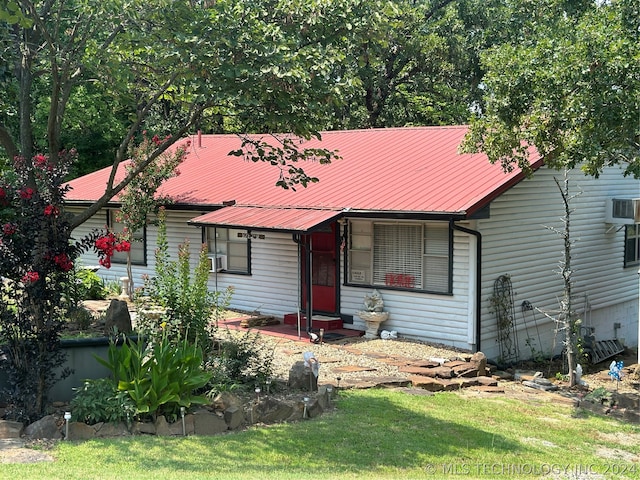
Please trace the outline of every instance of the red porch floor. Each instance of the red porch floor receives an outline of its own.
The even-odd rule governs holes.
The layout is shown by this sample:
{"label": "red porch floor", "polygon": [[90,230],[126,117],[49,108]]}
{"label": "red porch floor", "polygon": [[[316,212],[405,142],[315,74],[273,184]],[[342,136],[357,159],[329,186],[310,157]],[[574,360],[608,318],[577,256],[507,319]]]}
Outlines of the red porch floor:
{"label": "red porch floor", "polygon": [[[292,325],[281,323],[276,325],[262,326],[247,328],[239,326],[243,318],[230,318],[218,322],[219,327],[226,327],[232,330],[246,331],[248,330],[257,331],[261,334],[276,337],[284,338],[288,340],[309,342],[309,338],[305,327],[301,327],[299,338],[297,325]],[[359,330],[347,329],[334,329],[325,332],[324,341],[328,342],[339,341],[346,338],[352,338],[361,336],[365,333]]]}

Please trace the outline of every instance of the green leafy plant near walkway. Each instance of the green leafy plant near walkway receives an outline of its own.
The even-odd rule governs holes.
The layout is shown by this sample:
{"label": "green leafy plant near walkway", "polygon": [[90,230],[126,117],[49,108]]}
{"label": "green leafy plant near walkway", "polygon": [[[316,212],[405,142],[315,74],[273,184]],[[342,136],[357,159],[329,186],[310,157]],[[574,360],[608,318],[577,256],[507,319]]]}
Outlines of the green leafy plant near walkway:
{"label": "green leafy plant near walkway", "polygon": [[204,371],[202,367],[203,356],[201,348],[197,344],[189,342],[187,338],[171,340],[165,331],[157,341],[147,344],[144,340],[134,341],[127,338],[119,348],[112,340],[108,353],[108,359],[96,359],[111,371],[116,388],[120,391],[128,393],[136,407],[136,415],[143,417],[163,415],[170,421],[176,419],[181,407],[188,408],[195,404],[205,404],[209,402],[206,397],[194,393],[204,387],[211,377],[210,373]]}
{"label": "green leafy plant near walkway", "polygon": [[82,422],[92,425],[102,422],[109,422],[113,423],[122,422],[130,422],[136,414],[136,409],[133,401],[126,391],[119,391],[115,385],[112,379],[105,378],[99,379],[91,379],[84,382],[83,386],[78,388],[74,397],[71,402],[70,407],[72,415],[72,421]]}

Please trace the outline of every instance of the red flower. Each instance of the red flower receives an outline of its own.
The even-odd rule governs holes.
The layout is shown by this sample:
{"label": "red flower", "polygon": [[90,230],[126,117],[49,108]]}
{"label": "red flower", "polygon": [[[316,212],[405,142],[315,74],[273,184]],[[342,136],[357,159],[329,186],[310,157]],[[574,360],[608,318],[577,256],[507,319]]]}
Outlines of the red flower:
{"label": "red flower", "polygon": [[111,265],[111,261],[110,256],[105,256],[107,257],[100,258],[99,261],[100,265],[104,266],[105,268],[109,269]]}
{"label": "red flower", "polygon": [[70,271],[73,267],[73,263],[71,261],[65,253],[60,253],[62,254],[55,255],[53,258],[54,263],[63,271],[66,272]]}
{"label": "red flower", "polygon": [[30,271],[23,275],[22,279],[21,279],[24,284],[30,284],[34,283],[39,280],[39,274],[34,271]]}
{"label": "red flower", "polygon": [[59,209],[56,206],[52,205],[47,205],[44,210],[44,215],[49,216],[58,216],[60,212],[59,213]]}
{"label": "red flower", "polygon": [[16,226],[10,223],[5,223],[2,228],[3,228],[3,233],[5,236],[9,236],[15,233],[17,229]]}
{"label": "red flower", "polygon": [[158,145],[162,142],[161,141],[157,135],[154,135],[152,138],[152,142],[157,145]]}
{"label": "red flower", "polygon": [[31,199],[34,193],[33,189],[29,187],[20,190],[19,194],[21,198],[27,200]]}
{"label": "red flower", "polygon": [[35,166],[39,167],[40,168],[44,168],[48,166],[48,159],[45,155],[41,154],[37,154],[33,159]]}
{"label": "red flower", "polygon": [[118,252],[126,252],[130,251],[130,242],[126,241],[123,241],[115,245],[115,250]]}

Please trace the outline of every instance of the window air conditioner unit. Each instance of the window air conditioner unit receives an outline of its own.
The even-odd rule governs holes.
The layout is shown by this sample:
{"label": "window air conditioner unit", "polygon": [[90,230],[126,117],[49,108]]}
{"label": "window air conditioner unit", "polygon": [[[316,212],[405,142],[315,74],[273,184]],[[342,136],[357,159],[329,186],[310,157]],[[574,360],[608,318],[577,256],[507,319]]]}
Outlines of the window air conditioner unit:
{"label": "window air conditioner unit", "polygon": [[606,208],[606,223],[622,225],[640,223],[640,198],[626,199],[608,198]]}
{"label": "window air conditioner unit", "polygon": [[215,256],[209,256],[210,267],[209,270],[211,272],[220,272],[227,269],[227,259],[226,255],[217,255]]}

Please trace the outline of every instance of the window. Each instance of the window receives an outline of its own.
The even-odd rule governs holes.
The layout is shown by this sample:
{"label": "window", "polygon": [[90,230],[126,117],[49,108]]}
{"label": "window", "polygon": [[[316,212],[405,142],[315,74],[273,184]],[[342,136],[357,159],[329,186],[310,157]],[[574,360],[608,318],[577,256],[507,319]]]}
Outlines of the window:
{"label": "window", "polygon": [[[130,253],[131,257],[131,263],[135,265],[146,265],[146,228],[133,233],[132,237]],[[108,225],[110,230],[117,235],[124,230],[124,225],[120,222],[116,221],[116,210],[108,210]],[[127,252],[114,252],[112,259],[112,263],[127,263]]]}
{"label": "window", "polygon": [[625,232],[625,259],[624,266],[632,266],[640,264],[640,224],[635,224],[633,225],[626,225]]}
{"label": "window", "polygon": [[206,238],[208,249],[210,256],[216,256],[222,260],[218,260],[217,269],[228,272],[241,273],[249,273],[249,252],[250,250],[249,235],[246,230],[222,228],[212,228],[206,228]]}
{"label": "window", "polygon": [[355,220],[350,222],[347,283],[361,285],[384,286],[389,288],[414,289],[438,293],[450,293],[451,261],[450,255],[451,234],[448,224],[438,223],[407,223],[403,224]]}

